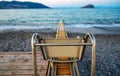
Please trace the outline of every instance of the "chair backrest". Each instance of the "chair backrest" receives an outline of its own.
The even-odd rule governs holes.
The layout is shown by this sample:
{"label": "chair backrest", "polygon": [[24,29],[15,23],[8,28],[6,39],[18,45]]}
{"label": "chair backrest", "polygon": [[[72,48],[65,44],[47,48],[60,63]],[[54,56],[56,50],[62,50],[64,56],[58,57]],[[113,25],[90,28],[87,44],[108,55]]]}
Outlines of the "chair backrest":
{"label": "chair backrest", "polygon": [[[81,53],[82,53],[83,46],[44,46],[44,49],[46,54],[48,58],[55,57],[64,57],[73,58],[77,58],[81,57]],[[83,39],[46,39],[45,38],[44,43],[55,44],[66,44],[79,43],[83,42]]]}

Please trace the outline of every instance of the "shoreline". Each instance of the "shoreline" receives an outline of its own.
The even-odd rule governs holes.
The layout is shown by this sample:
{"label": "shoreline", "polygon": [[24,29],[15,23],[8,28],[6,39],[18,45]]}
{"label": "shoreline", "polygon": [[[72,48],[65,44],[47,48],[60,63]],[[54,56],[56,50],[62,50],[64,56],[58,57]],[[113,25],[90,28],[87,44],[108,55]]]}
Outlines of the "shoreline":
{"label": "shoreline", "polygon": [[[95,34],[120,34],[120,27],[92,27],[86,28],[88,27],[84,28],[80,28],[72,27],[74,28],[70,27],[68,27],[65,29],[67,33],[77,33],[84,34],[89,32]],[[29,32],[27,33],[32,32],[36,32],[49,33],[55,33],[56,32],[56,28],[58,27],[50,28],[38,28],[40,27],[36,28],[38,27],[34,28],[29,28],[25,27],[27,28],[12,28],[8,29],[8,28],[3,29],[5,28],[0,28],[0,33],[4,33],[15,32],[24,32],[26,33]]]}

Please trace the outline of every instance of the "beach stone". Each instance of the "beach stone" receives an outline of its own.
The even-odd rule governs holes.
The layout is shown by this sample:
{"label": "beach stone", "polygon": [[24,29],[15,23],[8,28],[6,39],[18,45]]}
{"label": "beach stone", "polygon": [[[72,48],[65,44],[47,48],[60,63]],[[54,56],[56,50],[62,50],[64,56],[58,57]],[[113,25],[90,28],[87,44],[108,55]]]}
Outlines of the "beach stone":
{"label": "beach stone", "polygon": [[[120,76],[120,34],[95,34],[96,42],[96,67],[95,76]],[[34,32],[35,33],[37,31],[37,32],[42,34],[43,38],[55,38],[55,31],[51,32],[52,31],[50,30],[49,30],[50,32],[45,32],[45,30],[41,32],[38,31],[40,30],[35,30],[29,31],[31,32],[27,31],[23,30],[23,31],[4,32],[0,33],[0,52],[18,52],[23,51],[21,52],[31,51],[31,38]],[[90,69],[91,65],[90,67],[91,60],[90,56],[91,50],[90,52],[90,47],[87,47],[85,52],[84,57],[82,61],[79,61],[77,62],[79,70],[81,76],[89,76],[90,74]],[[80,38],[85,36],[83,35],[85,34],[79,33],[72,33],[68,32],[68,36],[71,38],[76,38],[78,35]]]}

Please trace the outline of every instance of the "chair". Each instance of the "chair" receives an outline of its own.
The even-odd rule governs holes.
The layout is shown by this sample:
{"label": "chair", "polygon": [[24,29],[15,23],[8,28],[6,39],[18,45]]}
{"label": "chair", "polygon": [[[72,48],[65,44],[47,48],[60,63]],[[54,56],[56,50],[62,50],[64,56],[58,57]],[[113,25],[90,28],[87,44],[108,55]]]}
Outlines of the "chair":
{"label": "chair", "polygon": [[[92,33],[88,33],[84,36],[86,37],[80,38],[69,38],[61,37],[58,36],[60,35],[56,35],[56,38],[54,39],[43,39],[41,35],[39,33],[35,33],[35,35],[34,33],[31,40],[32,52],[32,58],[33,64],[34,76],[38,76],[37,71],[36,53],[36,47],[38,47],[39,46],[45,60],[46,60],[50,63],[48,63],[48,67],[46,76],[59,76],[63,75],[70,76],[79,76],[79,74],[77,62],[78,61],[82,60],[83,58],[84,53],[86,46],[91,46],[91,72],[90,76],[94,76],[95,70],[95,39],[93,34]],[[62,67],[66,67],[70,70],[63,71],[66,72],[62,74],[59,69],[60,68]],[[57,34],[60,32],[59,28],[57,31],[58,31]],[[62,36],[67,36],[66,33],[63,33],[66,35],[64,35]],[[57,38],[57,36],[59,37],[60,38]],[[60,23],[59,27],[61,25]],[[89,42],[87,41],[90,40]]]}

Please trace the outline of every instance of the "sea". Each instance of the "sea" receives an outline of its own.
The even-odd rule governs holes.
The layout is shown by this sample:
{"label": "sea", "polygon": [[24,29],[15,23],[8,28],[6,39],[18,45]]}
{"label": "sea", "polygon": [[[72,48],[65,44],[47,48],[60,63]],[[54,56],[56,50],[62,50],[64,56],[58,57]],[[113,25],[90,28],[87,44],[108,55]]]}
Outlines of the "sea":
{"label": "sea", "polygon": [[27,29],[38,28],[56,28],[58,24],[59,21],[63,21],[65,25],[66,28],[81,28],[98,27],[120,27],[120,9],[88,9],[72,8],[57,8],[53,9],[0,9],[0,29],[12,29],[10,28],[18,29],[22,29],[29,28]]}

